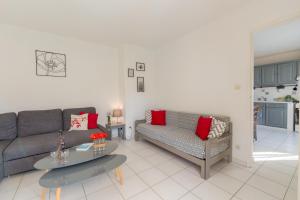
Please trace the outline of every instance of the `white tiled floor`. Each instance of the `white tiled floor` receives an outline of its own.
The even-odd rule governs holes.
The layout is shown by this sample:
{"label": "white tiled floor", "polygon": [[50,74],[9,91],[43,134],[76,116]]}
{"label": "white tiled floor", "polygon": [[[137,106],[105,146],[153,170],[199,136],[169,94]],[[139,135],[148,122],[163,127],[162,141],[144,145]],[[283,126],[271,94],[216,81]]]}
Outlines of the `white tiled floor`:
{"label": "white tiled floor", "polygon": [[[205,181],[199,176],[199,168],[192,164],[147,142],[123,141],[116,140],[121,144],[115,153],[126,154],[128,158],[127,162],[122,166],[125,179],[125,184],[121,187],[116,180],[112,172],[98,176],[80,183],[63,188],[61,200],[94,200],[98,199],[109,200],[177,200],[260,200],[296,200],[297,177],[296,173],[298,158],[298,134],[292,133],[288,133],[284,130],[262,127],[258,127],[258,140],[255,144],[254,149],[255,164],[253,168],[247,168],[235,163],[229,163],[222,161],[211,168],[211,178]],[[38,184],[38,179],[44,173],[41,171],[33,171],[5,178],[0,184],[0,200],[35,200],[40,199],[41,188]],[[55,199],[53,191],[47,195],[47,199]]]}

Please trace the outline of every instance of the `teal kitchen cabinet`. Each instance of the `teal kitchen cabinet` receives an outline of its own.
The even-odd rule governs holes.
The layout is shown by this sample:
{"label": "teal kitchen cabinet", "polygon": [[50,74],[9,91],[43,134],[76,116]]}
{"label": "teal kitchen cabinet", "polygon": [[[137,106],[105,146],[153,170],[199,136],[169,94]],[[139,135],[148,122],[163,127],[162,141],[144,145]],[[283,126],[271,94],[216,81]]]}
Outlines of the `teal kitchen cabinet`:
{"label": "teal kitchen cabinet", "polygon": [[261,66],[261,81],[262,87],[276,87],[277,85],[277,65],[275,64],[268,64],[270,65],[265,65]]}
{"label": "teal kitchen cabinet", "polygon": [[296,79],[297,77],[297,63],[296,61],[292,61],[292,62],[281,63],[277,65],[277,84],[280,85],[295,85],[297,81]]}

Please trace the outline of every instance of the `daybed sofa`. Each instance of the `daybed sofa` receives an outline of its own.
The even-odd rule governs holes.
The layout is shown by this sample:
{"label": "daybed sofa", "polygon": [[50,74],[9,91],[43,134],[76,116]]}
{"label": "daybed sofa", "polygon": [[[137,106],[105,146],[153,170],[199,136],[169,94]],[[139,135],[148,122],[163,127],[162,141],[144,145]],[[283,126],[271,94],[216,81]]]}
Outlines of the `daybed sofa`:
{"label": "daybed sofa", "polygon": [[20,111],[17,116],[16,113],[10,113],[0,114],[0,180],[5,176],[6,176],[34,169],[33,166],[36,161],[46,156],[51,152],[56,150],[58,141],[58,135],[59,131],[62,131],[64,135],[66,148],[67,148],[91,141],[89,137],[90,133],[102,131],[109,133],[103,126],[98,125],[98,129],[92,129],[84,131],[68,131],[70,128],[70,122],[71,114],[79,114],[80,112],[95,113],[96,109],[93,107],[87,107],[85,108],[77,108],[61,110],[62,109],[28,111]]}
{"label": "daybed sofa", "polygon": [[146,120],[137,120],[135,123],[135,138],[138,142],[141,138],[153,143],[158,146],[167,150],[200,166],[200,174],[202,178],[207,179],[209,178],[209,171],[211,166],[220,160],[224,158],[231,162],[232,160],[232,124],[229,117],[223,116],[213,116],[216,118],[225,122],[226,122],[226,128],[225,132],[221,137],[202,141],[195,133],[195,131],[200,114],[193,114],[180,112],[168,111],[166,113],[166,126],[160,126],[148,124],[147,125]]}

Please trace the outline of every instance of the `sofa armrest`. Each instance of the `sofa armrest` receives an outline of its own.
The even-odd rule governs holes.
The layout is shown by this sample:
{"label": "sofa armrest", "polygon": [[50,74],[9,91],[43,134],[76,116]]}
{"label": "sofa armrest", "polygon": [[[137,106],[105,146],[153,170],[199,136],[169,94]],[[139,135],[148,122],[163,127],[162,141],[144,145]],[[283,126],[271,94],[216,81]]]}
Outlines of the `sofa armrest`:
{"label": "sofa armrest", "polygon": [[136,120],[135,123],[135,130],[139,124],[146,123],[146,120],[144,119],[142,120]]}
{"label": "sofa armrest", "polygon": [[111,131],[110,131],[106,128],[100,124],[97,124],[98,129],[99,129],[104,132],[108,134],[108,139],[111,140],[112,134],[111,136]]}
{"label": "sofa armrest", "polygon": [[144,119],[142,120],[136,120],[135,123],[135,140],[138,141],[139,139],[139,135],[137,131],[136,130],[138,125],[141,124],[146,123],[146,120]]}

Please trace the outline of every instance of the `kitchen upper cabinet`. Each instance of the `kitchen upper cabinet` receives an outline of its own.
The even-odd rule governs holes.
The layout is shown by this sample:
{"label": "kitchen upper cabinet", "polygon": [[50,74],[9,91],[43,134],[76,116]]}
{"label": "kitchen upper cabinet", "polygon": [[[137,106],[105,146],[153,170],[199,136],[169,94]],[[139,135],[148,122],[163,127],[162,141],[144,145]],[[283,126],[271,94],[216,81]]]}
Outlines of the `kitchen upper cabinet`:
{"label": "kitchen upper cabinet", "polygon": [[297,63],[298,62],[295,61],[291,62],[281,63],[277,65],[277,84],[280,85],[291,85],[296,84],[297,70]]}
{"label": "kitchen upper cabinet", "polygon": [[261,87],[261,67],[255,67],[254,70],[254,88],[258,88]]}
{"label": "kitchen upper cabinet", "polygon": [[266,103],[265,114],[265,125],[267,126],[283,128],[287,128],[287,104],[283,103]]}
{"label": "kitchen upper cabinet", "polygon": [[269,65],[265,65],[261,67],[261,83],[262,87],[269,87],[276,86],[277,84],[277,65],[275,64],[271,64]]}
{"label": "kitchen upper cabinet", "polygon": [[283,63],[270,64],[261,66],[255,66],[254,71],[254,88],[265,87],[275,87],[279,85],[293,85],[297,84],[297,76],[300,76],[300,62],[299,60],[297,61],[291,61]]}

